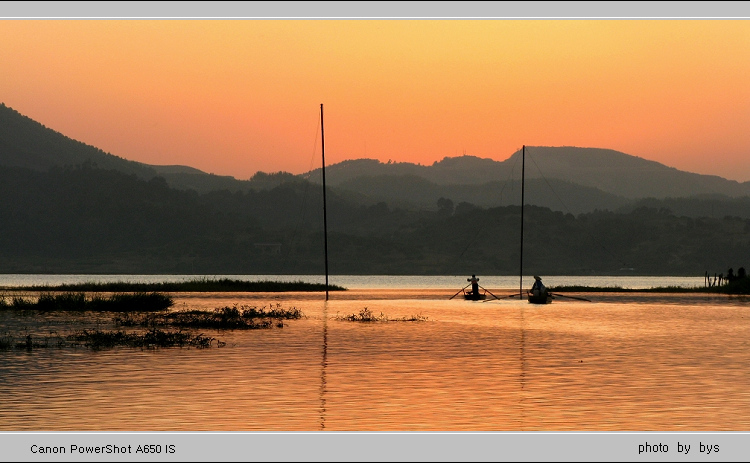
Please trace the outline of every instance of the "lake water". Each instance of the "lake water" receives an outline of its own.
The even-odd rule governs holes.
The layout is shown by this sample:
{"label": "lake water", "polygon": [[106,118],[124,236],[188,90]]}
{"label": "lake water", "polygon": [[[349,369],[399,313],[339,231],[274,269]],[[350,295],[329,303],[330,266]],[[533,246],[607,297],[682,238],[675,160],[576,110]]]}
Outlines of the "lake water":
{"label": "lake water", "polygon": [[[376,277],[334,276],[330,282],[351,288],[347,292],[333,292],[326,303],[321,293],[175,293],[175,310],[243,305],[302,309],[304,319],[286,321],[283,328],[245,331],[200,330],[227,343],[225,347],[143,349],[117,348],[94,351],[84,348],[11,349],[0,351],[0,431],[175,431],[568,431],[745,431],[750,429],[750,314],[748,298],[712,295],[599,293],[584,295],[594,302],[558,298],[551,305],[537,306],[511,299],[476,302],[448,298],[465,285],[466,277]],[[71,321],[108,329],[106,316],[32,315],[0,311],[0,333],[60,334],[71,330]],[[632,287],[703,285],[703,278],[627,278],[549,277],[544,280],[550,285],[577,284]],[[0,286],[79,281],[153,281],[166,281],[166,276],[4,276],[0,277]],[[499,296],[517,291],[518,278],[481,276],[480,283]],[[392,321],[363,323],[340,319],[365,308]],[[282,279],[275,276],[243,276],[247,279]],[[397,321],[417,315],[427,318],[423,321]],[[319,282],[321,277],[283,277]]]}

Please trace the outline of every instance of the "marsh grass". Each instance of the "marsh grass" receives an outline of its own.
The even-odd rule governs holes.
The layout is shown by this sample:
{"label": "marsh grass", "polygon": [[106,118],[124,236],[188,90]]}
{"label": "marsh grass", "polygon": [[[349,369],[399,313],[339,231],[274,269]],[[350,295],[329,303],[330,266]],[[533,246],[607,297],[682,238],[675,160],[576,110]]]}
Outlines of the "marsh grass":
{"label": "marsh grass", "polygon": [[[180,331],[165,331],[156,328],[140,333],[129,333],[122,331],[83,330],[69,336],[73,346],[84,346],[95,350],[122,346],[138,348],[177,347],[192,347],[205,348],[210,347],[215,338],[206,336],[202,334],[196,334]],[[218,340],[217,345],[221,346]]]}
{"label": "marsh grass", "polygon": [[352,314],[344,316],[340,316],[337,314],[335,318],[336,320],[360,322],[391,322],[426,321],[428,317],[421,315],[412,315],[408,317],[394,318],[390,318],[381,312],[379,315],[375,315],[369,308],[365,307],[357,314]]}
{"label": "marsh grass", "polygon": [[0,350],[7,350],[11,348],[12,348],[14,342],[13,337],[7,334],[0,337]]}
{"label": "marsh grass", "polygon": [[[36,285],[14,288],[21,290],[44,291],[74,291],[97,292],[252,292],[325,291],[325,284],[309,283],[300,281],[292,282],[279,282],[266,280],[256,281],[233,280],[226,278],[221,279],[205,278],[197,278],[183,282],[171,282],[149,283],[112,282],[106,283],[89,282],[72,284],[65,284],[53,286],[47,285]],[[346,288],[330,284],[327,288],[331,291],[345,291]]]}
{"label": "marsh grass", "polygon": [[[41,348],[60,347],[87,347],[95,350],[121,346],[139,348],[184,347],[208,348],[214,344],[218,347],[226,346],[226,342],[202,334],[193,334],[196,329],[214,329],[218,330],[280,328],[284,327],[284,320],[298,319],[305,316],[298,308],[283,309],[279,303],[267,307],[239,306],[217,308],[212,311],[200,310],[165,312],[167,311],[152,312],[139,310],[114,310],[110,307],[102,310],[114,313],[100,315],[106,319],[108,327],[115,326],[116,330],[106,330],[99,328],[101,320],[97,321],[97,328],[79,330],[66,336],[62,336],[51,330],[49,336],[33,335],[23,330],[15,335],[6,331],[0,338],[0,350],[23,349],[30,351]],[[62,298],[62,303],[58,300],[54,306],[58,311],[62,305],[69,311],[93,310],[84,305],[91,302],[79,296]],[[16,304],[5,302],[7,307],[38,308],[38,303],[19,298]],[[84,323],[92,323],[92,314],[85,314]],[[134,327],[134,330],[125,331],[120,327]],[[76,317],[71,316],[70,320],[75,321]]]}
{"label": "marsh grass", "polygon": [[283,320],[298,319],[304,316],[298,308],[283,309],[279,306],[259,309],[254,306],[235,306],[219,308],[212,311],[200,310],[183,311],[155,314],[148,314],[128,313],[114,319],[115,323],[120,326],[137,326],[148,327],[165,326],[185,328],[207,328],[223,330],[240,329],[260,329],[284,326]]}
{"label": "marsh grass", "polygon": [[151,293],[116,294],[106,297],[96,294],[89,296],[82,292],[57,294],[47,293],[41,294],[37,299],[14,296],[10,297],[10,302],[6,301],[6,296],[0,297],[0,309],[23,310],[35,310],[47,312],[58,311],[80,312],[85,311],[105,312],[154,311],[166,310],[174,304],[171,296],[155,292]]}
{"label": "marsh grass", "polygon": [[27,334],[20,339],[23,339],[19,341],[7,332],[4,336],[0,337],[0,350],[8,350],[13,348],[20,349],[25,349],[29,351],[33,349],[46,348],[59,348],[66,347],[66,342],[62,337],[56,334],[50,335],[51,336],[34,337],[30,334]]}
{"label": "marsh grass", "polygon": [[108,331],[98,329],[78,331],[65,337],[56,334],[48,336],[34,336],[27,334],[19,340],[10,335],[6,335],[0,338],[0,350],[8,350],[13,348],[30,351],[37,349],[55,348],[86,347],[95,350],[122,346],[126,347],[147,348],[176,347],[193,347],[204,348],[211,347],[213,340],[219,348],[226,344],[212,337],[180,331],[166,331],[155,328],[141,332],[127,332],[119,330],[112,330]]}

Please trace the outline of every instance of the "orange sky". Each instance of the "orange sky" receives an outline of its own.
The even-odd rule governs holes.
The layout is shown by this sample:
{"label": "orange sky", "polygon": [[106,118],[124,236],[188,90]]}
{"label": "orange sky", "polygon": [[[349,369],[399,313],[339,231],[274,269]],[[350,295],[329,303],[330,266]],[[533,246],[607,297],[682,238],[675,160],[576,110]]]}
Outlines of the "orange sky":
{"label": "orange sky", "polygon": [[316,144],[320,102],[325,105],[326,163],[362,157],[427,164],[464,153],[503,161],[522,145],[571,146],[611,148],[684,170],[750,181],[750,22],[746,20],[0,20],[0,102],[66,135],[124,158],[152,164],[183,164],[218,174],[247,178],[259,170],[300,173],[319,166],[320,149]]}

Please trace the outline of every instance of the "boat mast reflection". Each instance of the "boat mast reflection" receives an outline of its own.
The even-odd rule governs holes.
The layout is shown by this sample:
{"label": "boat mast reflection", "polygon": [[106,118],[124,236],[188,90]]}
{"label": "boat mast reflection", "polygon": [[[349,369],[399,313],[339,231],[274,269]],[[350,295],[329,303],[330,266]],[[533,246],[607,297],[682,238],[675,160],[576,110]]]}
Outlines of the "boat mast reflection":
{"label": "boat mast reflection", "polygon": [[524,302],[521,298],[520,313],[520,362],[521,366],[520,377],[520,383],[521,389],[519,397],[520,418],[522,430],[526,420],[524,402],[525,397],[526,369],[525,342],[525,320],[524,318],[525,306]]}
{"label": "boat mast reflection", "polygon": [[319,394],[320,398],[320,430],[325,430],[326,410],[326,385],[327,387],[326,378],[327,356],[327,307],[328,303],[326,300],[324,303],[322,315],[323,330],[322,355],[321,365],[320,388]]}

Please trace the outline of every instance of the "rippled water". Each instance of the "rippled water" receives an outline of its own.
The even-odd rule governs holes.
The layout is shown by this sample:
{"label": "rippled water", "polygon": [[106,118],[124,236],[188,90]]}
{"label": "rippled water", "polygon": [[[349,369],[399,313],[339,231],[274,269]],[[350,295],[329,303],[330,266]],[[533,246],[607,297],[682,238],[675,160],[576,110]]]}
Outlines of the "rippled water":
{"label": "rippled water", "polygon": [[[456,289],[361,289],[332,293],[330,302],[322,302],[320,293],[233,294],[175,294],[178,308],[213,308],[236,304],[301,308],[307,317],[270,330],[203,332],[227,342],[226,347],[145,349],[119,348],[97,351],[80,348],[11,349],[0,352],[0,430],[327,430],[370,431],[470,430],[493,431],[518,430],[750,430],[750,315],[747,298],[695,295],[588,294],[593,303],[559,299],[547,306],[536,306],[510,299],[487,302],[447,300]],[[36,334],[64,331],[71,321],[71,315],[32,316],[0,311],[0,332],[27,330]],[[391,320],[416,315],[427,317],[426,321],[351,322],[339,319],[366,308]],[[93,327],[107,320],[87,320]]]}

